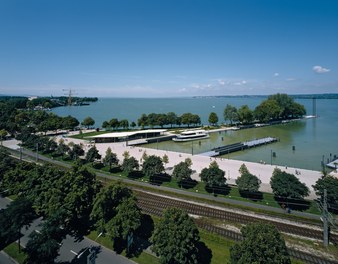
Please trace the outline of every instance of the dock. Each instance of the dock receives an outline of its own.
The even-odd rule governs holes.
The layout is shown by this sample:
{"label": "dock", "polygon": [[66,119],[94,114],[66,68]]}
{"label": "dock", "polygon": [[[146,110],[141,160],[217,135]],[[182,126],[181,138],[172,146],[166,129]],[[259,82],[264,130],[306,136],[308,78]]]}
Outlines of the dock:
{"label": "dock", "polygon": [[250,141],[242,142],[235,143],[215,148],[214,148],[210,151],[199,154],[199,155],[203,156],[214,157],[224,155],[235,152],[255,147],[272,143],[276,142],[279,140],[276,138],[271,137],[267,137],[265,138],[255,139]]}
{"label": "dock", "polygon": [[338,159],[335,160],[331,162],[326,164],[326,166],[332,169],[335,169],[335,171],[338,167]]}

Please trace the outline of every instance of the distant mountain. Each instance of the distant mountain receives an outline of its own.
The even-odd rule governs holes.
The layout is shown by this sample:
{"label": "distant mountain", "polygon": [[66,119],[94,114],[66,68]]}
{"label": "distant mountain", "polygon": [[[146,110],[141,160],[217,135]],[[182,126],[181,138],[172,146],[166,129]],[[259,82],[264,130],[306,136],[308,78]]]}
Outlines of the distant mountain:
{"label": "distant mountain", "polygon": [[[295,99],[314,99],[312,98],[319,99],[338,99],[338,93],[325,93],[321,94],[299,94],[291,95],[293,94],[288,94],[289,96]],[[266,98],[270,95],[218,95],[216,96],[195,96],[192,98]]]}

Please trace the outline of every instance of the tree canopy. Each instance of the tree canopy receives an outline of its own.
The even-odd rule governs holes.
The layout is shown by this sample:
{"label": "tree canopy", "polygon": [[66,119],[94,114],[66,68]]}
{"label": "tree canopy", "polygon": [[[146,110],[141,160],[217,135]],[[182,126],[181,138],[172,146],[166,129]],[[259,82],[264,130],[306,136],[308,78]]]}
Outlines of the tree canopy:
{"label": "tree canopy", "polygon": [[130,157],[128,158],[124,158],[122,165],[123,172],[124,170],[128,175],[135,170],[138,170],[139,168],[139,164],[138,160],[134,157]]}
{"label": "tree canopy", "polygon": [[95,120],[91,117],[89,116],[85,118],[84,119],[81,123],[81,125],[85,126],[86,128],[87,126],[87,129],[95,124]]}
{"label": "tree canopy", "polygon": [[25,251],[28,257],[27,256],[26,262],[27,264],[54,263],[55,258],[60,254],[58,252],[61,245],[61,241],[66,237],[66,232],[61,227],[63,217],[57,214],[51,217],[41,224],[41,231],[37,232],[33,231],[29,236],[29,240],[26,246]]}
{"label": "tree canopy", "polygon": [[249,105],[244,105],[240,107],[237,112],[238,118],[239,121],[244,124],[248,124],[253,122],[254,121],[254,117],[253,112],[248,106]]}
{"label": "tree canopy", "polygon": [[290,264],[291,262],[284,240],[274,225],[259,223],[254,224],[250,224],[241,228],[241,232],[243,236],[243,241],[238,244],[235,244],[230,250],[230,262],[233,264],[262,263],[277,264]]}
{"label": "tree canopy", "polygon": [[296,198],[301,199],[308,195],[309,194],[309,190],[307,186],[303,183],[301,183],[297,177],[292,174],[287,173],[277,168],[275,168],[273,172],[273,174],[270,180],[270,184],[272,189],[275,196],[279,196],[285,198]]}
{"label": "tree canopy", "polygon": [[211,112],[208,119],[208,122],[213,125],[217,125],[217,124],[219,120],[217,114],[215,112]]}
{"label": "tree canopy", "polygon": [[91,220],[94,221],[96,227],[99,232],[106,232],[106,225],[117,213],[117,206],[125,199],[132,197],[132,191],[119,181],[115,183],[111,184],[106,187],[102,188],[95,198],[90,216]]}
{"label": "tree canopy", "polygon": [[226,182],[225,173],[224,171],[220,169],[216,161],[214,161],[210,163],[209,168],[203,168],[200,174],[201,180],[206,183],[206,185],[213,188],[217,186],[224,186]]}
{"label": "tree canopy", "polygon": [[153,177],[153,176],[161,173],[164,171],[164,167],[162,159],[160,157],[153,155],[149,155],[151,156],[147,156],[143,163],[142,170],[144,174],[148,177]]}
{"label": "tree canopy", "polygon": [[254,192],[258,192],[261,182],[256,176],[250,173],[245,164],[242,164],[239,170],[241,174],[241,176],[236,179],[236,183],[238,187],[239,191]]}
{"label": "tree canopy", "polygon": [[326,176],[321,178],[317,180],[315,185],[313,185],[314,190],[316,191],[316,195],[318,195],[323,200],[324,190],[325,188],[327,191],[327,201],[329,204],[329,208],[334,209],[338,212],[338,178],[333,177],[333,176],[328,175]]}
{"label": "tree canopy", "polygon": [[234,124],[232,123],[238,121],[238,117],[237,108],[229,104],[227,104],[223,114],[224,115],[224,119],[225,121],[228,120],[230,121],[230,124]]}
{"label": "tree canopy", "polygon": [[174,166],[172,177],[176,178],[176,179],[180,186],[181,184],[182,186],[182,182],[186,181],[191,180],[192,170],[190,167],[190,164],[187,162],[183,161]]}
{"label": "tree canopy", "polygon": [[92,146],[94,147],[91,147],[88,151],[86,155],[86,161],[89,162],[94,162],[96,160],[101,159],[101,155],[99,153],[98,148],[97,150],[96,146]]}
{"label": "tree canopy", "polygon": [[198,251],[197,244],[200,239],[198,230],[195,224],[188,214],[179,209],[173,208],[169,208],[164,211],[163,216],[160,221],[156,226],[151,240],[153,244],[152,250],[156,255],[160,257],[160,262],[164,264],[176,263],[181,264],[197,263],[197,257]]}

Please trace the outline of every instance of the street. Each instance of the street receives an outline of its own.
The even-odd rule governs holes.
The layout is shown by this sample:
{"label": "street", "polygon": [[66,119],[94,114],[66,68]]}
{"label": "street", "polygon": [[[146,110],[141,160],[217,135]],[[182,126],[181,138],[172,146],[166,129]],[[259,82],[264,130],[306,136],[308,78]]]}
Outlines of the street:
{"label": "street", "polygon": [[[55,262],[66,264],[67,263],[86,263],[90,247],[96,251],[96,264],[105,264],[109,263],[120,264],[132,264],[136,263],[132,261],[123,256],[117,254],[113,251],[101,246],[97,243],[91,240],[84,237],[81,241],[76,241],[72,236],[68,236],[62,241],[62,245],[59,251],[59,255]],[[38,225],[42,222],[42,218],[39,218],[34,221],[27,230],[23,227],[21,231],[23,235],[20,240],[21,245],[25,246],[29,239],[28,237],[31,232],[41,229]],[[0,263],[9,264],[13,264],[12,260],[8,259],[8,258],[1,250],[0,255]],[[4,208],[11,202],[6,198],[0,197],[0,207]]]}

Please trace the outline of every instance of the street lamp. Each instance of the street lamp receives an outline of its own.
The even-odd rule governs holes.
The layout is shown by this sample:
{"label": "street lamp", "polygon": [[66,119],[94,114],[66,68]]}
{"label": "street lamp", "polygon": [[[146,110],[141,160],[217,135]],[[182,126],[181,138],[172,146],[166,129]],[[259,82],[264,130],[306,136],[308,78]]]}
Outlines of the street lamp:
{"label": "street lamp", "polygon": [[272,164],[272,159],[273,153],[271,148],[271,150],[271,166]]}
{"label": "street lamp", "polygon": [[39,152],[38,144],[40,143],[36,143],[36,162],[38,162],[38,150]]}
{"label": "street lamp", "polygon": [[192,141],[191,152],[193,156],[193,143]]}

